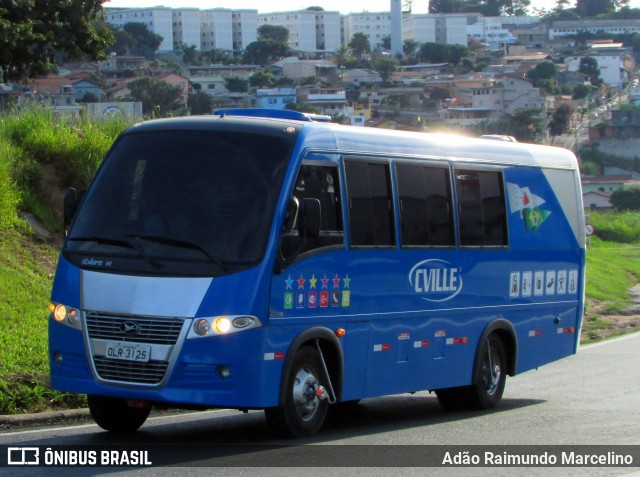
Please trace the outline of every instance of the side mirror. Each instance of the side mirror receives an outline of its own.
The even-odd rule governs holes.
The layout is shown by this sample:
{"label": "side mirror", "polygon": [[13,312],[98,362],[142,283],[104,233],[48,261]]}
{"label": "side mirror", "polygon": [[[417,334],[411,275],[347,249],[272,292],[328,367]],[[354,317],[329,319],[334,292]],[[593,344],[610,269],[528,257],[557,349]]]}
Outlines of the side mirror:
{"label": "side mirror", "polygon": [[320,201],[318,199],[310,198],[303,198],[301,206],[300,229],[301,235],[305,241],[317,239],[320,235],[321,209]]}
{"label": "side mirror", "polygon": [[[275,269],[276,273],[279,273],[301,253],[314,247],[316,242],[320,235],[321,207],[319,199],[305,198],[300,201],[294,196],[289,205],[285,222]],[[293,234],[288,233],[297,228],[297,233]]]}
{"label": "side mirror", "polygon": [[74,188],[70,188],[66,190],[64,197],[63,210],[63,214],[64,236],[66,237],[68,233],[69,228],[77,210],[77,209],[81,195]]}

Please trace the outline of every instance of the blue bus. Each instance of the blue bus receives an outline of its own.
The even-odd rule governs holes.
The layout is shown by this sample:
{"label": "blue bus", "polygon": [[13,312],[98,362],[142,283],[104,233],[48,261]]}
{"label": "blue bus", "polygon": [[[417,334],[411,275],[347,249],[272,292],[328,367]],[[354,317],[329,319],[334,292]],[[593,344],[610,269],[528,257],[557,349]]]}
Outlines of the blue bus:
{"label": "blue bus", "polygon": [[69,190],[65,198],[66,233],[52,289],[49,325],[49,346],[52,387],[61,391],[87,394],[91,415],[100,427],[113,432],[133,432],[144,423],[152,407],[263,409],[269,424],[282,433],[296,437],[313,435],[321,428],[329,406],[384,395],[432,390],[445,409],[490,409],[501,401],[507,375],[513,376],[577,352],[584,304],[585,228],[578,167],[575,156],[568,150],[536,145],[345,126],[301,120],[224,115],[153,120],[132,126],[115,141],[85,193]]}

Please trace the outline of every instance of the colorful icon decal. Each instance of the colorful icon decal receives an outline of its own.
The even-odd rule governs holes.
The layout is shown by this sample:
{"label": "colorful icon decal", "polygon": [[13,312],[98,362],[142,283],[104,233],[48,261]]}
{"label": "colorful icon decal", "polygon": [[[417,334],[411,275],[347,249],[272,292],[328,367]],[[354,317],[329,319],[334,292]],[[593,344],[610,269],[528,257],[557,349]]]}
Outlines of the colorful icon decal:
{"label": "colorful icon decal", "polygon": [[578,293],[578,270],[547,270],[545,271],[514,271],[510,273],[509,284],[509,296],[512,298],[538,296],[571,295]]}
{"label": "colorful icon decal", "polygon": [[511,213],[519,212],[524,223],[525,229],[529,231],[537,232],[544,221],[550,216],[551,212],[540,207],[546,202],[543,198],[532,193],[528,187],[521,187],[512,183],[507,183],[507,190]]}
{"label": "colorful icon decal", "polygon": [[336,273],[331,279],[325,272],[320,279],[319,275],[313,274],[311,276],[300,274],[296,279],[289,275],[284,279],[285,287],[283,299],[283,305],[285,310],[300,309],[309,309],[339,307],[347,307],[351,306],[351,296],[350,285],[351,279],[348,274],[341,276]]}

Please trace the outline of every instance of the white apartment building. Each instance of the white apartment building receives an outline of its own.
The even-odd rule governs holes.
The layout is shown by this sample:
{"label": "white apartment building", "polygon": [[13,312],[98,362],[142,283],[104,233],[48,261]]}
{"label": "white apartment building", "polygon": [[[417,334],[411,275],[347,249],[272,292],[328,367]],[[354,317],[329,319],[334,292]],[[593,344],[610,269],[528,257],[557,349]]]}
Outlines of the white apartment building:
{"label": "white apartment building", "polygon": [[503,49],[506,45],[517,43],[517,37],[512,34],[511,30],[504,26],[505,17],[486,17],[478,16],[472,23],[467,25],[467,38],[476,40],[485,45],[490,50],[495,51]]}
{"label": "white apartment building", "polygon": [[200,32],[201,28],[200,11],[195,8],[182,8],[172,10],[173,22],[173,47],[175,51],[181,49],[182,45],[189,46],[195,45],[197,49],[200,49]]}
{"label": "white apartment building", "polygon": [[571,72],[579,70],[581,59],[585,56],[592,56],[597,62],[601,78],[606,85],[620,89],[628,79],[629,72],[634,70],[635,66],[630,49],[623,48],[621,44],[597,44],[593,45],[588,55],[565,57],[564,62],[567,66],[567,70]]}
{"label": "white apartment building", "polygon": [[202,51],[206,51],[216,49],[226,51],[231,51],[234,49],[233,44],[233,11],[229,9],[216,8],[216,9],[200,10],[200,21],[201,33],[199,45]]}
{"label": "white apartment building", "polygon": [[258,15],[258,11],[249,9],[241,9],[232,11],[232,47],[234,51],[241,51],[245,49],[247,45],[257,40],[257,31],[259,24]]}
{"label": "white apartment building", "polygon": [[562,20],[552,21],[548,28],[548,39],[552,40],[583,32],[597,33],[602,31],[606,33],[615,35],[640,33],[640,19],[614,19],[608,20],[586,19],[580,20]]}
{"label": "white apartment building", "polygon": [[382,49],[383,38],[391,36],[391,16],[390,12],[363,12],[361,13],[352,13],[342,16],[342,44],[348,45],[355,33],[362,33],[366,35],[369,40],[369,43],[372,50]]}
{"label": "white apartment building", "polygon": [[138,9],[115,9],[105,8],[105,14],[107,23],[122,27],[127,23],[144,23],[150,31],[163,37],[163,39],[157,51],[167,52],[172,51],[174,46],[173,37],[173,19],[172,8],[159,6],[150,8]]}
{"label": "white apartment building", "polygon": [[403,40],[410,39],[414,40],[420,43],[428,42],[432,43],[455,44],[467,45],[467,14],[417,14],[403,17]]}
{"label": "white apartment building", "polygon": [[337,50],[340,45],[340,12],[302,10],[285,12],[276,12],[258,15],[259,21],[259,26],[266,25],[277,25],[286,27],[289,32],[289,46],[294,52],[315,54],[332,53]]}

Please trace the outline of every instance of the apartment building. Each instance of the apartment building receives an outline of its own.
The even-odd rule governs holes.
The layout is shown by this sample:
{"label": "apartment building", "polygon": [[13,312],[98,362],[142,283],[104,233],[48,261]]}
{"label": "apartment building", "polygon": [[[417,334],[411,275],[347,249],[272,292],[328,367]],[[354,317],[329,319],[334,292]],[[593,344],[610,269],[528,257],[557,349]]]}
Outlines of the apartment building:
{"label": "apartment building", "polygon": [[366,35],[369,40],[369,43],[372,50],[381,49],[384,38],[391,36],[391,14],[388,12],[371,12],[351,13],[342,16],[342,44],[348,45],[352,38],[357,33],[362,33]]}
{"label": "apartment building", "polygon": [[552,40],[576,34],[580,32],[587,32],[594,33],[603,32],[615,35],[640,33],[640,19],[582,19],[580,20],[555,20],[548,23],[548,39]]}
{"label": "apartment building", "polygon": [[275,25],[287,27],[289,34],[289,46],[293,52],[318,55],[335,52],[340,47],[341,31],[340,12],[299,10],[298,11],[276,12],[258,15],[259,25]]}
{"label": "apartment building", "polygon": [[144,23],[150,31],[161,36],[163,39],[158,49],[161,52],[167,52],[172,51],[174,47],[173,36],[173,13],[171,8],[160,6],[141,9],[117,9],[105,8],[105,15],[107,23],[122,27],[127,23]]}
{"label": "apartment building", "polygon": [[200,37],[201,26],[200,11],[195,8],[182,8],[172,10],[173,42],[173,50],[179,50],[183,46],[190,46],[194,45],[199,49],[201,44]]}
{"label": "apartment building", "polygon": [[[161,6],[148,8],[116,9],[105,8],[106,22],[121,27],[128,23],[136,22],[145,24],[150,31],[161,36],[163,40],[157,51],[162,52],[169,52],[173,50],[178,50],[184,45],[188,46],[195,45],[198,50],[204,51],[214,49],[226,51],[243,51],[249,43],[256,41],[258,24],[258,10],[242,9],[237,10],[220,8],[201,10],[194,8],[185,8],[173,9]],[[339,29],[336,34],[339,39]]]}
{"label": "apartment building", "polygon": [[403,18],[403,40],[411,39],[421,43],[429,42],[434,43],[467,45],[467,14],[418,14],[416,15],[408,15]]}
{"label": "apartment building", "polygon": [[258,14],[258,10],[244,9],[240,9],[232,11],[232,46],[234,51],[242,51],[251,43],[257,41],[257,30],[259,25]]}
{"label": "apartment building", "polygon": [[579,69],[581,59],[586,56],[593,57],[597,62],[601,78],[606,85],[620,89],[628,79],[629,75],[635,68],[635,64],[631,48],[624,48],[622,44],[618,43],[603,43],[601,44],[593,44],[587,55],[579,56],[571,56],[564,59],[568,71],[574,72]]}
{"label": "apartment building", "polygon": [[201,31],[199,44],[202,51],[206,51],[216,49],[226,51],[231,51],[234,49],[233,34],[233,11],[229,9],[217,8],[213,9],[200,10],[200,25]]}

